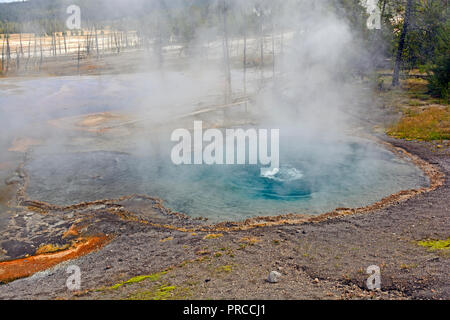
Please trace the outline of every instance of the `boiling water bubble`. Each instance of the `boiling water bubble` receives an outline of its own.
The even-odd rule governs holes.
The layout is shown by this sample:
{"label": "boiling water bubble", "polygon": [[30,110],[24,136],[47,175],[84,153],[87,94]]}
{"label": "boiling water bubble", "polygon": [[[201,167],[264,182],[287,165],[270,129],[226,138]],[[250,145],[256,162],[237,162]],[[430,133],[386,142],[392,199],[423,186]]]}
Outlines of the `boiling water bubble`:
{"label": "boiling water bubble", "polygon": [[299,180],[303,178],[304,176],[303,172],[293,167],[287,166],[279,169],[277,168],[261,173],[261,177],[281,182],[289,182]]}

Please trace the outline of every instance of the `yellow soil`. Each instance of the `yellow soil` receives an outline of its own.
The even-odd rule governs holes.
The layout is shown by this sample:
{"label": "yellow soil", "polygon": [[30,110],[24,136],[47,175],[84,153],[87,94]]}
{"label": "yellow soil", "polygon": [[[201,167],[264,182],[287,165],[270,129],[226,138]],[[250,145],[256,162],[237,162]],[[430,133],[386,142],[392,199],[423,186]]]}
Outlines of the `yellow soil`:
{"label": "yellow soil", "polygon": [[69,244],[62,246],[50,244],[46,244],[48,245],[41,245],[36,252],[36,254],[40,255],[42,254],[53,253],[65,250],[69,248],[70,246]]}
{"label": "yellow soil", "polygon": [[77,122],[76,125],[83,127],[95,127],[105,123],[111,120],[123,118],[121,115],[114,114],[109,112],[103,112],[105,113],[100,113],[88,115],[84,117],[81,121]]}
{"label": "yellow soil", "polygon": [[58,119],[50,120],[49,123],[51,125],[61,129],[71,130],[75,130],[91,132],[104,132],[106,127],[113,125],[118,121],[123,122],[129,120],[126,116],[109,112],[99,113],[89,114],[82,116],[62,118]]}

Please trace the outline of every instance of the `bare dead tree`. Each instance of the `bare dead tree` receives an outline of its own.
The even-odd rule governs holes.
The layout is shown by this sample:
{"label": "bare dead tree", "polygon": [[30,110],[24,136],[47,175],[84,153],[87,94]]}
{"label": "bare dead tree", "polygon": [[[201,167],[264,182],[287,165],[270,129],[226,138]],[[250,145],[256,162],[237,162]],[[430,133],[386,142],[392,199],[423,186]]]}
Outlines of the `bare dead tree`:
{"label": "bare dead tree", "polygon": [[28,69],[29,62],[31,58],[31,36],[29,37],[28,46],[28,51],[26,63],[25,68],[26,72]]}
{"label": "bare dead tree", "polygon": [[23,52],[22,37],[22,32],[19,33],[20,49],[20,53],[23,57],[24,52]]}
{"label": "bare dead tree", "polygon": [[1,73],[3,74],[4,69],[5,53],[5,41],[6,43],[5,35],[3,35],[2,51],[1,68]]}
{"label": "bare dead tree", "polygon": [[275,52],[275,29],[273,21],[272,22],[272,38],[271,36],[272,42],[272,69],[273,79],[275,79],[275,61],[276,57]]}
{"label": "bare dead tree", "polygon": [[256,15],[258,23],[259,34],[260,48],[260,74],[261,82],[264,76],[264,40],[265,42],[264,33],[264,11],[262,5],[262,3],[257,3],[254,8],[254,12]]}
{"label": "bare dead tree", "polygon": [[102,39],[102,49],[104,55],[105,52],[105,35],[104,30],[101,31]]}
{"label": "bare dead tree", "polygon": [[41,71],[43,60],[43,50],[42,41],[42,37],[40,37],[40,57],[39,68],[39,72]]}
{"label": "bare dead tree", "polygon": [[31,36],[30,36],[28,44],[28,59],[32,58],[31,57]]}
{"label": "bare dead tree", "polygon": [[53,33],[52,32],[51,39],[51,44],[50,51],[52,55],[54,55],[53,44],[53,39],[54,41],[53,37]]}
{"label": "bare dead tree", "polygon": [[97,29],[95,25],[94,26],[95,37],[96,49],[97,55],[97,59],[99,59],[99,47],[98,38]]}
{"label": "bare dead tree", "polygon": [[261,10],[261,15],[259,20],[260,22],[260,63],[261,79],[263,79],[264,75],[264,42],[265,40],[264,33],[263,14]]}
{"label": "bare dead tree", "polygon": [[8,74],[9,69],[9,65],[11,57],[10,52],[9,33],[7,30],[7,32],[6,37],[6,59],[7,61],[5,73]]}
{"label": "bare dead tree", "polygon": [[16,74],[18,74],[20,69],[20,53],[19,49],[16,48]]}
{"label": "bare dead tree", "polygon": [[56,58],[57,55],[57,49],[56,36],[56,32],[54,32],[52,33],[53,47],[53,53]]}
{"label": "bare dead tree", "polygon": [[86,55],[89,56],[90,52],[90,42],[89,35],[90,33],[89,28],[86,34],[85,45],[86,51]]}
{"label": "bare dead tree", "polygon": [[65,54],[67,54],[67,43],[66,36],[66,32],[63,32],[63,38],[64,44]]}
{"label": "bare dead tree", "polygon": [[162,46],[163,48],[162,39],[162,31],[161,20],[159,16],[157,16],[157,35],[156,48],[158,63],[158,67],[161,68],[163,64],[163,57]]}
{"label": "bare dead tree", "polygon": [[221,7],[223,22],[223,42],[224,60],[226,76],[226,92],[225,103],[229,103],[232,94],[231,77],[231,70],[229,52],[229,44],[227,20],[228,8],[228,4],[227,6],[226,0],[223,0],[222,3],[222,9]]}
{"label": "bare dead tree", "polygon": [[121,49],[117,33],[114,30],[114,39],[116,47],[117,53],[119,54]]}
{"label": "bare dead tree", "polygon": [[37,57],[37,37],[35,33],[34,36],[34,52],[33,56],[36,57]]}
{"label": "bare dead tree", "polygon": [[79,75],[80,73],[80,66],[81,54],[80,50],[81,52],[81,45],[82,44],[78,43],[78,47],[77,62],[77,71]]}
{"label": "bare dead tree", "polygon": [[[246,17],[245,13],[241,16],[243,16],[243,24],[244,22],[243,29],[244,42],[243,49],[243,90],[245,98],[247,95],[247,24]],[[248,112],[248,104],[246,101],[245,106],[245,111]]]}

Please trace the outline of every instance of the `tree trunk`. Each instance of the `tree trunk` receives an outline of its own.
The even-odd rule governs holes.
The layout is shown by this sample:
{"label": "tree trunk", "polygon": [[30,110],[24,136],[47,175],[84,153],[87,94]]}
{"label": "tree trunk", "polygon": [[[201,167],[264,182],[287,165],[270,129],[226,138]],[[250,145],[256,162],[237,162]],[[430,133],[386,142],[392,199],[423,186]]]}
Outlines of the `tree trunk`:
{"label": "tree trunk", "polygon": [[24,53],[23,52],[22,37],[22,32],[19,33],[20,41],[20,54],[23,56]]}
{"label": "tree trunk", "polygon": [[52,37],[53,35],[53,41],[54,47],[53,46],[54,54],[55,58],[57,55],[57,49],[56,36],[56,32],[53,32]]}
{"label": "tree trunk", "polygon": [[67,44],[66,37],[66,33],[63,33],[64,45],[65,50],[65,54],[67,54]]}
{"label": "tree trunk", "polygon": [[10,56],[10,49],[9,36],[9,32],[7,32],[6,37],[7,37],[6,40],[6,58],[7,62],[6,67],[6,74],[7,74],[9,70]]}
{"label": "tree trunk", "polygon": [[18,74],[20,69],[20,53],[19,49],[16,48],[16,74]]}
{"label": "tree trunk", "polygon": [[228,31],[227,26],[227,5],[225,1],[223,1],[223,19],[224,37],[223,41],[224,51],[224,60],[226,71],[226,79],[227,83],[226,94],[226,103],[230,102],[232,90],[231,87],[231,71],[229,53]]}
{"label": "tree trunk", "polygon": [[263,18],[262,13],[261,11],[260,24],[260,64],[261,80],[262,82],[264,75],[264,37]]}
{"label": "tree trunk", "polygon": [[400,36],[397,53],[395,62],[393,78],[392,86],[394,87],[399,86],[400,82],[399,81],[399,75],[402,61],[402,57],[406,38],[409,26],[411,13],[412,13],[413,1],[414,0],[408,0],[407,3],[402,32]]}
{"label": "tree trunk", "polygon": [[96,49],[97,55],[97,59],[99,59],[99,47],[97,29],[95,25],[94,27],[95,37]]}
{"label": "tree trunk", "polygon": [[158,68],[162,68],[163,64],[163,55],[162,32],[162,26],[160,18],[158,16],[157,21],[157,42],[156,47],[157,45],[156,51],[157,49],[157,54]]}
{"label": "tree trunk", "polygon": [[33,56],[35,60],[37,56],[37,37],[35,33],[34,35],[34,54]]}
{"label": "tree trunk", "polygon": [[77,62],[77,71],[79,75],[80,73],[80,64],[81,54],[80,49],[81,51],[81,47],[80,43],[78,43],[78,47]]}
{"label": "tree trunk", "polygon": [[272,22],[272,61],[272,67],[273,79],[275,79],[275,66],[276,60],[275,62],[276,57],[275,50],[275,27],[273,21]]}
{"label": "tree trunk", "polygon": [[5,44],[6,38],[5,40],[5,35],[3,35],[2,53],[1,64],[1,72],[3,75],[5,56]]}
{"label": "tree trunk", "polygon": [[[246,100],[247,95],[247,27],[246,18],[244,14],[244,43],[243,62],[243,76],[244,96]],[[248,104],[246,101],[245,106],[245,111],[248,112]]]}
{"label": "tree trunk", "polygon": [[387,2],[387,0],[384,0],[382,7],[381,18],[381,23],[383,23],[383,21],[385,14]]}
{"label": "tree trunk", "polygon": [[[42,41],[42,37],[40,37],[40,55],[39,68],[39,72],[41,71],[43,60],[43,52]],[[45,37],[44,40],[45,42]]]}

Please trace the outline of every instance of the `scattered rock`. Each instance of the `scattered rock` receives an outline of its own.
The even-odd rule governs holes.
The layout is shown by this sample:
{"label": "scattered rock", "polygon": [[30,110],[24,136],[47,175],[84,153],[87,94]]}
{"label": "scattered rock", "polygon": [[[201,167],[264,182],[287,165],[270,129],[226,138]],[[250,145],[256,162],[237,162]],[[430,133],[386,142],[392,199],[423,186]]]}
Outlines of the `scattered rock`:
{"label": "scattered rock", "polygon": [[319,279],[317,278],[316,277],[313,281],[313,283],[318,284],[319,283]]}
{"label": "scattered rock", "polygon": [[428,259],[427,262],[436,262],[440,260],[439,257],[435,257]]}
{"label": "scattered rock", "polygon": [[106,208],[106,205],[95,205],[89,208],[92,210],[101,210]]}
{"label": "scattered rock", "polygon": [[282,275],[280,275],[282,274],[276,271],[271,271],[269,275],[267,281],[270,283],[277,283],[279,282]]}

